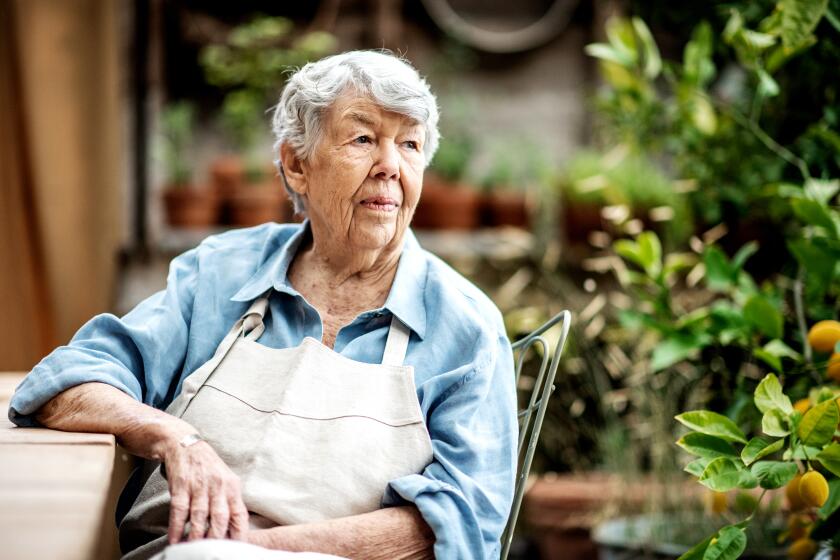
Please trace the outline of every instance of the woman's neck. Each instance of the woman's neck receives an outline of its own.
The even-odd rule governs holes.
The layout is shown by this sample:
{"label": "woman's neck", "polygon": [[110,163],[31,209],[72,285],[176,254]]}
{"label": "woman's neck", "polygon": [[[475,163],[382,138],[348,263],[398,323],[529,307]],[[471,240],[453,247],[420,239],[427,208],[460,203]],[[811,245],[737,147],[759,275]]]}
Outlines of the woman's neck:
{"label": "woman's neck", "polygon": [[339,288],[346,285],[359,283],[369,286],[390,286],[396,273],[402,249],[403,235],[396,237],[387,245],[374,248],[350,246],[345,239],[331,231],[318,230],[313,224],[310,236],[297,256],[310,274],[314,273],[327,281],[332,288]]}

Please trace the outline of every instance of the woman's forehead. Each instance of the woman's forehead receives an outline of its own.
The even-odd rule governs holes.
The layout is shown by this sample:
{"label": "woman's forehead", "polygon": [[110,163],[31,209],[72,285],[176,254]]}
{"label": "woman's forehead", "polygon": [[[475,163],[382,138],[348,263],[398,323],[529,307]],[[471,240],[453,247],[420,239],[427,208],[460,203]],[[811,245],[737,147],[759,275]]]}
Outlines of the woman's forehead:
{"label": "woman's forehead", "polygon": [[368,126],[375,126],[385,119],[398,119],[401,126],[409,128],[422,127],[422,123],[411,117],[403,114],[387,110],[374,101],[367,97],[358,95],[346,95],[338,98],[332,105],[329,112],[330,116],[329,121],[334,126],[352,123]]}

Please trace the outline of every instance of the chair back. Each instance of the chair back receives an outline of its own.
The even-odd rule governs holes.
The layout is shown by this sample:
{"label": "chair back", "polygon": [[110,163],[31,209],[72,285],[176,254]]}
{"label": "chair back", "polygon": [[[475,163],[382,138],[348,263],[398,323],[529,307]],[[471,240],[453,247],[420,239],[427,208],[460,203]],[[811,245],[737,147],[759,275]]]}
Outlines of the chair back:
{"label": "chair back", "polygon": [[[541,361],[533,386],[528,389],[530,393],[525,407],[518,411],[519,428],[518,455],[519,466],[516,480],[514,498],[508,522],[502,537],[501,560],[507,560],[527,481],[549,400],[554,390],[554,381],[560,360],[569,332],[571,320],[571,313],[565,309],[553,317],[539,328],[512,344],[515,361],[515,377],[517,389],[519,391],[522,368],[529,350],[537,344],[542,346]],[[555,333],[545,334],[558,323],[560,327],[552,356],[551,346],[545,338]]]}

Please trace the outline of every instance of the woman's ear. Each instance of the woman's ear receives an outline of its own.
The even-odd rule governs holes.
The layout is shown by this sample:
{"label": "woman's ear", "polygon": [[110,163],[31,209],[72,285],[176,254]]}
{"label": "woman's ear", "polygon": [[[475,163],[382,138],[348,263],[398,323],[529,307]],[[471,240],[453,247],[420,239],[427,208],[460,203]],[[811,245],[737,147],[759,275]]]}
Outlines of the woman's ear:
{"label": "woman's ear", "polygon": [[280,148],[280,158],[285,178],[290,188],[299,195],[306,195],[307,187],[306,178],[301,161],[297,156],[293,148],[286,143],[283,143]]}

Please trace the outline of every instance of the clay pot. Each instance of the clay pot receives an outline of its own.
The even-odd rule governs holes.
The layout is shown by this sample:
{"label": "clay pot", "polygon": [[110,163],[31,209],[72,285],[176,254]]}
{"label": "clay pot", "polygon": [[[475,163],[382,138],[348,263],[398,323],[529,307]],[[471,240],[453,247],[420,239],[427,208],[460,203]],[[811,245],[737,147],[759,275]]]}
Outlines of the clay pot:
{"label": "clay pot", "polygon": [[215,158],[210,167],[210,174],[212,183],[219,195],[224,200],[230,196],[244,184],[245,180],[245,176],[244,165],[241,158],[235,155],[224,155]]}
{"label": "clay pot", "polygon": [[227,198],[227,203],[230,223],[234,226],[241,227],[253,226],[268,222],[285,222],[291,218],[291,204],[284,188],[276,177],[257,184],[246,184],[240,187]]}
{"label": "clay pot", "polygon": [[212,226],[218,223],[220,201],[213,189],[201,188],[189,185],[168,187],[164,192],[163,198],[168,224],[175,227],[191,227],[195,228]]}
{"label": "clay pot", "polygon": [[483,212],[482,210],[483,224],[492,227],[510,226],[528,229],[530,225],[530,214],[525,193],[508,190],[497,190],[485,194],[482,198]]}
{"label": "clay pot", "polygon": [[462,185],[447,182],[432,174],[427,174],[419,203],[415,211],[412,226],[419,229],[445,229],[468,230],[477,228],[480,224],[480,195],[474,190]]}
{"label": "clay pot", "polygon": [[603,230],[604,227],[601,216],[601,206],[594,204],[572,203],[567,203],[563,205],[561,212],[561,224],[566,242],[571,245],[588,245],[588,236],[593,231]]}

